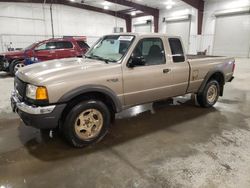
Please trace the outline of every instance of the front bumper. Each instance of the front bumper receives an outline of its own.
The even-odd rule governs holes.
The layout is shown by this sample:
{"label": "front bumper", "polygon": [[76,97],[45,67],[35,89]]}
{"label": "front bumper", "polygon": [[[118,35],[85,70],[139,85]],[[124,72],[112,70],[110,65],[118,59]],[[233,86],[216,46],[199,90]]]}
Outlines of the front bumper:
{"label": "front bumper", "polygon": [[11,97],[11,105],[13,112],[17,112],[20,117],[26,125],[41,129],[50,129],[58,127],[60,118],[63,111],[66,105],[67,104],[63,104],[46,106],[40,107],[42,106],[34,106],[28,105],[24,102],[20,102],[15,92],[12,92]]}

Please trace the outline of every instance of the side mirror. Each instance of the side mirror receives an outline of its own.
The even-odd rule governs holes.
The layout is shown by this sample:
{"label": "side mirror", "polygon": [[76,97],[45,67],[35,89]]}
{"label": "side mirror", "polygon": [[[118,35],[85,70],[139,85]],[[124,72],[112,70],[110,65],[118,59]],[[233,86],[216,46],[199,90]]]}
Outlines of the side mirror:
{"label": "side mirror", "polygon": [[131,68],[138,66],[144,66],[146,62],[145,58],[142,56],[137,57],[135,56],[131,56],[128,62],[128,67]]}

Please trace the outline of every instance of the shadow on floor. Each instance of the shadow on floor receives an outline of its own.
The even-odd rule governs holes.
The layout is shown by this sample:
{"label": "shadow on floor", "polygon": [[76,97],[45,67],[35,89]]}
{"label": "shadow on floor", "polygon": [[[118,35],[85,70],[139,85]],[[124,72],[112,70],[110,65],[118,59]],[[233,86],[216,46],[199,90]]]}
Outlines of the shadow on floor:
{"label": "shadow on floor", "polygon": [[11,75],[5,72],[0,72],[0,79],[9,78],[13,77],[11,76],[9,76]]}
{"label": "shadow on floor", "polygon": [[[84,155],[106,149],[110,147],[118,145],[161,130],[167,130],[174,126],[176,126],[181,123],[191,120],[195,118],[207,115],[208,113],[215,112],[215,108],[206,109],[195,106],[194,101],[190,100],[182,103],[180,98],[179,101],[174,101],[174,103],[167,101],[163,101],[151,104],[148,104],[134,107],[125,111],[118,115],[114,124],[110,129],[110,132],[104,137],[102,141],[91,146],[79,149],[73,148],[66,143],[56,131],[52,135],[46,134],[46,135],[38,133],[32,136],[30,135],[34,133],[34,129],[23,125],[19,126],[19,136],[21,141],[28,150],[30,154],[43,161],[51,161],[66,158],[74,157],[78,155]],[[27,135],[32,138],[27,139]]]}

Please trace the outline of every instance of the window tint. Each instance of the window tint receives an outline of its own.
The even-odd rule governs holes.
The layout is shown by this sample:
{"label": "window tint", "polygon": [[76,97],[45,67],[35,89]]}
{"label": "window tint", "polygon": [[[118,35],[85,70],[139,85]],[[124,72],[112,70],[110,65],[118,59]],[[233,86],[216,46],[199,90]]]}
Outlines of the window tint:
{"label": "window tint", "polygon": [[133,56],[136,57],[140,57],[145,59],[145,65],[154,65],[165,64],[165,56],[163,44],[161,39],[159,38],[145,38],[147,39],[142,39],[137,45],[133,53]]}
{"label": "window tint", "polygon": [[173,61],[177,63],[178,62],[184,62],[185,60],[185,58],[182,45],[180,40],[177,38],[169,38],[169,40],[168,38],[172,54],[173,60]]}
{"label": "window tint", "polygon": [[65,41],[58,41],[60,42],[55,42],[56,44],[56,49],[66,49],[73,48],[73,46],[71,42]]}
{"label": "window tint", "polygon": [[81,47],[79,48],[85,49],[90,47],[83,41],[77,41],[77,44]]}
{"label": "window tint", "polygon": [[37,47],[36,46],[36,50],[49,50],[57,48],[56,47],[54,42],[46,42],[48,43],[44,43],[40,45]]}

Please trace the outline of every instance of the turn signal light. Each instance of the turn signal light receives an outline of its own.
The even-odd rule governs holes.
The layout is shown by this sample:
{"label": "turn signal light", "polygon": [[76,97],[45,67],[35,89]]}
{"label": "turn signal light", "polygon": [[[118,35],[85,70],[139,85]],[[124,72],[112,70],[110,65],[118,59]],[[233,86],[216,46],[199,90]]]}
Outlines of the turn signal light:
{"label": "turn signal light", "polygon": [[36,99],[39,100],[48,100],[48,96],[47,89],[44,87],[38,87],[36,91]]}

